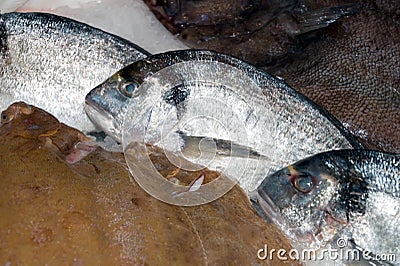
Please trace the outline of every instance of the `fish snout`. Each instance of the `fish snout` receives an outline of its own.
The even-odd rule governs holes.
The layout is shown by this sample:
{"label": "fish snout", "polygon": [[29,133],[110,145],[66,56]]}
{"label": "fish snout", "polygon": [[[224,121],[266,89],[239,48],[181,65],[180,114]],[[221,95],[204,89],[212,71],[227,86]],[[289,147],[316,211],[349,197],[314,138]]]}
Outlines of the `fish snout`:
{"label": "fish snout", "polygon": [[89,118],[96,127],[102,130],[116,141],[121,142],[121,136],[122,120],[120,119],[122,115],[123,104],[118,97],[115,97],[117,93],[111,93],[105,89],[102,85],[100,85],[92,90],[86,95],[84,108]]}
{"label": "fish snout", "polygon": [[274,222],[277,223],[281,224],[281,218],[280,211],[279,207],[278,207],[264,190],[260,189],[257,192],[257,200],[259,205],[268,218]]}

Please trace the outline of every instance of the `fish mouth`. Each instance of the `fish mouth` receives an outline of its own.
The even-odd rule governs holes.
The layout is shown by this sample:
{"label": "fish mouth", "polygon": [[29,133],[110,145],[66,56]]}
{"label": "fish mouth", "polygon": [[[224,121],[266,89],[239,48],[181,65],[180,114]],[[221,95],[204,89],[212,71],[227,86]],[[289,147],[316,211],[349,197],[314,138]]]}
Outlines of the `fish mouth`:
{"label": "fish mouth", "polygon": [[295,243],[302,245],[306,248],[314,248],[320,246],[325,237],[320,233],[320,229],[318,226],[311,224],[307,221],[303,222],[305,223],[299,226],[288,225],[281,213],[281,210],[278,205],[276,205],[272,199],[264,189],[259,188],[256,195],[257,200],[258,204],[257,209],[261,209],[263,213],[259,216],[266,217],[278,226],[283,233],[290,239]]}
{"label": "fish mouth", "polygon": [[273,201],[270,197],[263,189],[259,189],[257,192],[257,200],[259,205],[263,211],[267,218],[276,223],[281,224],[282,224],[282,217],[281,217],[279,208]]}
{"label": "fish mouth", "polygon": [[100,127],[98,126],[101,125],[100,129],[104,131],[105,133],[109,135],[115,140],[119,142],[120,142],[120,132],[116,129],[118,128],[118,124],[114,117],[102,108],[99,106],[89,98],[86,98],[84,107],[87,115],[88,115],[89,119],[93,122],[96,127]]}

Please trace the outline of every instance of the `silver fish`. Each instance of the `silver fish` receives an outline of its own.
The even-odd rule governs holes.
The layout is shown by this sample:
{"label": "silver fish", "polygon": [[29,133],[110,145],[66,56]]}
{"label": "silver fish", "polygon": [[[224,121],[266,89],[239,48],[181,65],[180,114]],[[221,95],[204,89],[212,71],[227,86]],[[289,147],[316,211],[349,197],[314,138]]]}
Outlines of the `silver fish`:
{"label": "silver fish", "polygon": [[294,245],[298,245],[308,248],[320,249],[335,242],[339,248],[357,249],[367,256],[356,255],[361,258],[380,261],[384,254],[388,263],[398,264],[400,260],[400,233],[399,229],[400,219],[400,154],[395,154],[366,150],[338,150],[318,154],[295,163],[265,178],[257,190],[257,198],[256,209],[262,210],[261,215],[265,215],[279,226],[284,233],[292,239]]}
{"label": "silver fish", "polygon": [[94,126],[87,117],[84,110],[84,97],[95,85],[109,77],[113,73],[124,66],[150,55],[146,51],[126,40],[70,19],[49,14],[41,13],[8,13],[0,15],[0,110],[6,108],[12,103],[18,101],[24,101],[44,109],[50,112],[63,122],[87,132],[95,130]]}
{"label": "silver fish", "polygon": [[[247,150],[250,156],[245,161],[230,155],[229,151],[226,157],[217,152],[215,158],[188,158],[193,162],[215,169],[229,171],[228,176],[240,181],[242,187],[249,191],[256,188],[259,183],[271,169],[278,169],[290,163],[315,153],[333,149],[360,147],[359,143],[349,134],[337,120],[302,95],[296,92],[281,80],[238,59],[225,55],[209,51],[186,50],[169,52],[148,57],[122,69],[94,89],[87,95],[85,108],[92,121],[107,133],[119,141],[123,141],[123,131],[129,136],[145,136],[144,141],[161,146],[166,150],[183,156],[188,145],[198,141],[188,141],[191,136],[197,140],[198,136],[216,140],[216,150],[228,142],[235,145],[224,145],[232,148],[240,147],[240,154]],[[262,154],[261,160],[253,160],[251,154]],[[134,124],[137,132],[132,134],[131,128]]]}

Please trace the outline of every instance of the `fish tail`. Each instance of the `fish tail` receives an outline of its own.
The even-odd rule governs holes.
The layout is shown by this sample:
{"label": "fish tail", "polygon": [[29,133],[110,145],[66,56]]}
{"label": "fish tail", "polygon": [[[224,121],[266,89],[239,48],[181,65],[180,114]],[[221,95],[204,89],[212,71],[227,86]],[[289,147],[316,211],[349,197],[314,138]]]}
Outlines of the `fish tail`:
{"label": "fish tail", "polygon": [[345,17],[351,16],[359,12],[359,8],[357,4],[348,4],[339,6],[323,8],[306,13],[299,17],[299,28],[297,33],[298,35],[323,28],[324,28],[341,19]]}

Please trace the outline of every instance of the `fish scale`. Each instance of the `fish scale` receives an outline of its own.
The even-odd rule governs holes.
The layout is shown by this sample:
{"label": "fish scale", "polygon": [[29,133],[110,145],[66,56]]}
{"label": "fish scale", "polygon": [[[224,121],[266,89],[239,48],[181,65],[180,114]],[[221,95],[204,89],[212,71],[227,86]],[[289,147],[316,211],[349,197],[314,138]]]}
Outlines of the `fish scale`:
{"label": "fish scale", "polygon": [[18,101],[24,101],[49,111],[63,122],[87,132],[96,130],[95,126],[91,123],[84,111],[84,99],[87,93],[97,84],[119,69],[150,54],[146,51],[126,40],[70,19],[54,15],[42,13],[7,13],[0,16],[1,59],[0,64],[0,109],[5,109],[12,103]]}
{"label": "fish scale", "polygon": [[[171,131],[170,138],[167,142],[168,150],[175,152],[190,150],[192,145],[198,147],[202,138],[211,138],[215,140],[217,155],[211,164],[201,163],[212,169],[219,169],[230,160],[239,160],[225,168],[231,178],[239,181],[242,187],[248,192],[256,188],[256,184],[262,180],[268,172],[315,153],[328,150],[356,147],[361,147],[336,119],[301,94],[296,92],[282,81],[253,66],[233,57],[209,51],[193,50],[183,50],[154,55],[123,68],[90,92],[86,98],[86,110],[92,121],[100,128],[121,142],[123,131],[128,132],[129,125],[142,125],[139,131],[130,135],[140,136],[141,129],[145,130],[145,141],[152,143],[161,143],[163,127]],[[184,102],[179,99],[165,101],[165,94],[177,86],[183,85],[187,91]],[[246,146],[248,154],[261,154],[260,160],[252,161],[245,157],[242,161],[235,157],[242,157]],[[138,88],[131,96],[125,92],[123,87],[131,82],[136,83]],[[238,147],[241,151],[229,153],[221,150],[227,147],[233,148]],[[250,172],[242,173],[242,168],[251,163]],[[229,156],[237,153],[241,156]],[[174,107],[174,102],[180,103]]]}

